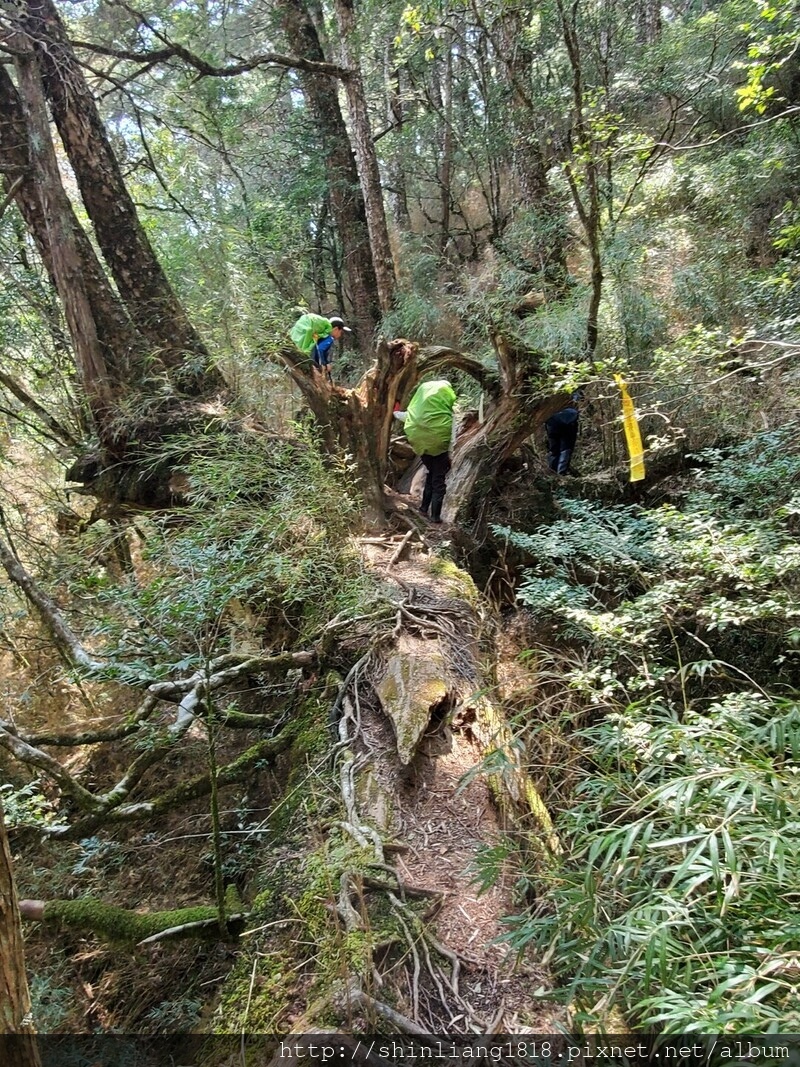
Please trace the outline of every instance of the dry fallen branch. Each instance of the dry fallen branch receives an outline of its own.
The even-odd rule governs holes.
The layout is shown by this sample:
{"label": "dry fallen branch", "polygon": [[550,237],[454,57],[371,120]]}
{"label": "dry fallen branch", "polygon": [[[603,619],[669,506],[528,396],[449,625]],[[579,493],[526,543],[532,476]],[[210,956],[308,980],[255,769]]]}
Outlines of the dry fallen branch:
{"label": "dry fallen branch", "polygon": [[103,662],[93,657],[84,647],[72,631],[55,602],[40,589],[38,585],[16,557],[7,543],[0,538],[0,562],[12,583],[22,591],[29,602],[38,612],[58,648],[70,663],[92,672],[98,672],[105,666]]}
{"label": "dry fallen branch", "polygon": [[414,530],[410,529],[405,535],[390,559],[388,563],[389,567],[394,566],[400,559],[407,545],[414,534]]}

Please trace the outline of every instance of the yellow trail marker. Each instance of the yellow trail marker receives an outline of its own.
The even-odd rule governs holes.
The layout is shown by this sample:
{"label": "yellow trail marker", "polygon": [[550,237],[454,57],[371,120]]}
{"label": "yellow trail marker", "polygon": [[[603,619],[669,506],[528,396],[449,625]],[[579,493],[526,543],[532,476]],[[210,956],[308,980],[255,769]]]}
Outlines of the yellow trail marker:
{"label": "yellow trail marker", "polygon": [[623,424],[630,460],[630,482],[642,481],[645,476],[645,468],[643,454],[643,445],[633,402],[628,392],[627,386],[621,375],[615,375],[615,380],[620,390],[622,398],[622,412]]}

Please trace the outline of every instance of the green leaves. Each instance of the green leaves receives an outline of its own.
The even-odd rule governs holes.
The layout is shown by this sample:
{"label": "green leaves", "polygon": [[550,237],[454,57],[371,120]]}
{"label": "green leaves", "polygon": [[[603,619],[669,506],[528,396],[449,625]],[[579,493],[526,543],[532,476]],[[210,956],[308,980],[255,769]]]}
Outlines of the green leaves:
{"label": "green leaves", "polygon": [[[552,950],[556,967],[566,976],[568,998],[585,1002],[603,976],[642,1025],[659,1025],[671,1033],[691,1029],[686,1004],[691,990],[692,1012],[699,1012],[709,1032],[729,1029],[759,1032],[789,999],[789,983],[760,967],[764,952],[777,959],[786,949],[791,905],[786,899],[786,864],[778,861],[777,840],[783,826],[785,796],[792,783],[789,772],[775,773],[764,726],[768,709],[758,700],[732,717],[724,703],[713,714],[681,724],[674,715],[644,706],[628,710],[624,721],[611,717],[580,734],[598,760],[560,824],[573,849],[549,887],[555,912],[514,925],[506,937],[518,949],[529,943]],[[645,725],[649,744],[648,763],[640,764],[641,749],[630,741],[637,724]],[[797,716],[795,705],[771,710],[785,721]]]}
{"label": "green leaves", "polygon": [[549,959],[564,982],[564,996],[596,1023],[615,998],[634,1022],[669,1032],[769,1032],[787,1018],[791,1000],[791,956],[798,873],[796,838],[800,743],[800,695],[796,661],[799,567],[794,503],[800,478],[800,453],[791,432],[763,433],[725,452],[708,450],[698,458],[704,465],[682,509],[607,508],[586,502],[562,501],[565,518],[530,535],[498,530],[532,559],[518,597],[535,619],[547,622],[561,640],[591,642],[592,662],[568,673],[569,698],[607,711],[586,725],[586,710],[576,713],[570,741],[582,754],[572,795],[558,798],[557,832],[568,848],[561,864],[538,875],[537,904],[529,914],[508,922],[506,938],[519,952],[532,945]]}
{"label": "green leaves", "polygon": [[178,524],[141,523],[143,580],[104,584],[93,591],[104,615],[96,630],[113,662],[108,675],[132,683],[196,669],[210,657],[230,648],[231,632],[243,628],[256,640],[265,635],[269,644],[302,642],[346,606],[359,600],[369,584],[349,554],[347,535],[356,506],[347,472],[330,459],[326,464],[310,438],[301,436],[290,441],[259,435],[247,436],[211,429],[205,438],[192,441],[193,458],[186,470],[192,501]]}
{"label": "green leaves", "polygon": [[744,24],[741,28],[752,35],[748,51],[749,63],[735,64],[747,71],[747,79],[744,85],[736,90],[740,111],[751,109],[758,114],[764,114],[773,101],[783,99],[776,85],[770,82],[792,58],[800,42],[800,34],[798,30],[796,4],[793,0],[759,0],[758,5],[760,22]]}

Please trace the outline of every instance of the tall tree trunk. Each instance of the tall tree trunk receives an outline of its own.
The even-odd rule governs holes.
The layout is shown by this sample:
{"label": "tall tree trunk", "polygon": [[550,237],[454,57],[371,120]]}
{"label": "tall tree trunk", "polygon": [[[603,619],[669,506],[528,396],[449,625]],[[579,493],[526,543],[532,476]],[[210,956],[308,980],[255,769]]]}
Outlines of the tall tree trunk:
{"label": "tall tree trunk", "polygon": [[[375,333],[381,311],[364,200],[359,184],[358,172],[334,85],[328,77],[298,70],[297,75],[310,111],[314,119],[328,174],[331,210],[341,243],[353,309],[352,322],[362,344],[368,344]],[[283,5],[280,10],[284,32],[300,57],[324,62],[325,56],[311,12],[301,0],[294,0]]]}
{"label": "tall tree trunk", "polygon": [[11,1057],[5,1061],[11,1067],[41,1067],[31,1014],[31,1006],[25,970],[24,948],[18,903],[14,881],[11,856],[4,820],[2,801],[0,796],[0,1033],[7,1035],[23,1035],[7,1041],[3,1047]]}
{"label": "tall tree trunk", "polygon": [[34,44],[41,65],[46,95],[104,258],[133,323],[165,365],[178,372],[175,379],[189,392],[204,391],[221,382],[208,373],[209,353],[186,315],[157,259],[127,189],[94,100],[52,0],[28,0],[22,26]]}
{"label": "tall tree trunk", "polygon": [[476,46],[477,63],[484,104],[488,175],[489,202],[491,210],[491,240],[501,237],[510,215],[505,206],[506,170],[506,159],[499,148],[505,123],[505,116],[500,116],[494,105],[494,89],[498,60],[492,41],[488,35],[481,33]]}
{"label": "tall tree trunk", "polygon": [[351,134],[360,181],[363,189],[369,235],[381,309],[386,313],[394,304],[396,279],[386,219],[378,160],[374,144],[356,44],[358,36],[353,0],[336,0],[335,7],[339,32],[339,41],[344,65],[350,69],[350,75],[345,82],[345,90],[350,114]]}
{"label": "tall tree trunk", "polygon": [[15,61],[21,101],[28,131],[28,149],[41,216],[44,220],[47,244],[50,250],[53,276],[65,313],[73,343],[82,386],[94,416],[98,431],[102,434],[108,426],[114,402],[114,393],[98,338],[97,329],[87,292],[72,224],[72,211],[62,185],[57,161],[50,136],[46,108],[37,61],[32,51],[19,51]]}
{"label": "tall tree trunk", "polygon": [[[109,375],[117,381],[141,381],[147,368],[155,376],[160,365],[157,358],[148,359],[143,340],[133,327],[116,294],[109,283],[92,244],[84,232],[67,197],[64,193],[59,197],[65,225],[77,251],[83,283],[94,320],[104,362]],[[14,201],[35,243],[53,287],[58,290],[53,258],[59,249],[51,247],[50,234],[35,181],[35,173],[28,146],[28,132],[19,94],[5,68],[0,65],[0,169],[10,186],[18,176],[24,180],[15,187]]]}
{"label": "tall tree trunk", "polygon": [[536,248],[539,268],[556,289],[562,288],[567,275],[566,250],[568,232],[564,206],[551,188],[548,178],[548,158],[545,147],[550,131],[550,118],[544,118],[531,87],[530,70],[535,57],[528,41],[525,20],[521,11],[511,9],[504,12],[491,39],[495,53],[501,58],[509,88],[510,118],[513,130],[512,169],[515,181],[514,192],[518,205],[535,210],[542,221],[542,237]]}
{"label": "tall tree trunk", "polygon": [[452,180],[454,140],[453,135],[453,52],[455,45],[451,44],[446,50],[441,88],[442,108],[442,131],[439,179],[441,202],[440,249],[442,256],[446,253],[450,238],[450,220],[452,196]]}
{"label": "tall tree trunk", "polygon": [[[397,229],[402,233],[410,229],[410,217],[408,203],[405,164],[401,147],[395,147],[391,150],[388,165],[388,191],[393,220]],[[402,89],[403,68],[392,69],[393,57],[391,47],[387,43],[385,58],[385,73],[384,82],[387,93],[387,120],[394,134],[401,135],[405,120],[405,108]],[[403,144],[398,135],[394,145]]]}
{"label": "tall tree trunk", "polygon": [[[602,156],[585,121],[584,76],[577,20],[577,4],[572,4],[568,15],[562,0],[557,0],[563,37],[569,59],[572,75],[573,119],[574,140],[572,157],[564,165],[565,174],[584,233],[590,259],[591,275],[590,300],[587,314],[586,355],[593,358],[597,345],[599,328],[599,310],[602,294],[603,277],[601,243],[601,217],[599,175]],[[575,161],[582,171],[582,181],[578,180]]]}
{"label": "tall tree trunk", "polygon": [[636,18],[637,40],[640,44],[652,44],[659,40],[662,28],[661,13],[661,0],[640,0],[636,5]]}

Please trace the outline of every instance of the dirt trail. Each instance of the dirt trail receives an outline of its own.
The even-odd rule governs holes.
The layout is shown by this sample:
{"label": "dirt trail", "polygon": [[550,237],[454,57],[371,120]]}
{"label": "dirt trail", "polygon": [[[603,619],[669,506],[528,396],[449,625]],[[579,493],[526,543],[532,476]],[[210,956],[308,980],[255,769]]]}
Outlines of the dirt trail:
{"label": "dirt trail", "polygon": [[[415,539],[407,545],[401,561],[389,566],[399,541],[384,547],[372,544],[362,546],[367,566],[415,602],[441,606],[451,623],[443,632],[417,635],[415,655],[444,663],[448,698],[433,706],[430,722],[408,765],[400,763],[395,729],[377,699],[362,708],[360,749],[373,779],[366,794],[380,799],[378,820],[400,848],[395,860],[398,871],[405,884],[441,895],[441,906],[428,926],[436,941],[459,957],[461,968],[460,994],[468,1009],[462,1018],[439,1018],[443,1031],[475,1028],[476,1022],[489,1033],[548,1033],[564,1018],[562,1009],[532,995],[534,991],[553,987],[547,969],[530,960],[518,961],[508,947],[497,940],[504,928],[501,919],[517,910],[513,896],[514,873],[507,864],[500,867],[496,882],[481,892],[476,864],[482,851],[496,844],[502,835],[502,820],[485,776],[469,775],[486,753],[471,725],[475,722],[474,701],[482,684],[480,673],[479,606],[458,595],[455,567],[443,577],[433,555]],[[447,540],[448,530],[424,528],[426,540]],[[375,819],[375,810],[363,814]]]}

